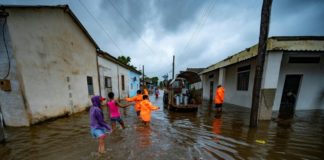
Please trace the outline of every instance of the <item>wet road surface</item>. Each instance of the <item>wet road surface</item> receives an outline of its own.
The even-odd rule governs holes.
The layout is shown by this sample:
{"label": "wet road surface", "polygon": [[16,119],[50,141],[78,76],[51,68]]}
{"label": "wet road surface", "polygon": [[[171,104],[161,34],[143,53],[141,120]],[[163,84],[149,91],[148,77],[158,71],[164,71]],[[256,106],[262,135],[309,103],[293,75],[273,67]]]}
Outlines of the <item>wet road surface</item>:
{"label": "wet road surface", "polygon": [[6,128],[7,142],[4,144],[0,144],[0,159],[8,160],[15,159],[44,159],[48,160],[65,159],[71,160],[106,159],[118,159],[141,160],[146,159],[150,160],[155,159],[168,160],[177,159],[181,160],[200,159],[305,159],[324,159],[324,111],[297,111],[295,118],[292,122],[277,122],[273,121],[259,122],[259,129],[249,129],[249,109],[239,107],[230,105],[224,105],[224,110],[221,116],[215,116],[213,109],[207,103],[195,113],[182,113],[172,112],[163,108],[162,101],[162,96],[156,100],[154,96],[150,97],[153,104],[162,107],[159,111],[152,112],[152,121],[150,127],[143,127],[136,117],[133,108],[121,109],[121,113],[125,122],[128,127],[124,130],[119,128],[109,135],[106,141],[106,147],[107,153],[103,155],[97,154],[97,141],[90,136],[89,129],[89,121],[88,112],[79,113],[66,118],[57,119],[57,120],[35,125],[29,128]]}

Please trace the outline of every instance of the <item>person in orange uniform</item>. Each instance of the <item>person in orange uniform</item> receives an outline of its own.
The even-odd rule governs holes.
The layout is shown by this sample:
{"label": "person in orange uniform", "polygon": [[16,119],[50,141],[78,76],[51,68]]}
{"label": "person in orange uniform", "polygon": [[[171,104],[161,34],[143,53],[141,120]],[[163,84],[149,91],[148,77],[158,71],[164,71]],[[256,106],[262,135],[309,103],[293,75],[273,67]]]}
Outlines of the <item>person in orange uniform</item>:
{"label": "person in orange uniform", "polygon": [[143,95],[147,95],[148,97],[149,93],[146,87],[143,89]]}
{"label": "person in orange uniform", "polygon": [[141,105],[141,109],[140,116],[145,126],[148,126],[151,120],[151,111],[160,109],[159,107],[155,106],[153,106],[151,102],[148,100],[148,96],[147,95],[143,95],[143,101],[139,104]]}
{"label": "person in orange uniform", "polygon": [[223,87],[220,85],[218,85],[216,91],[214,100],[215,106],[217,112],[222,112],[222,106],[224,102],[224,95],[225,91]]}
{"label": "person in orange uniform", "polygon": [[135,102],[135,110],[138,117],[140,116],[140,112],[141,108],[140,103],[143,99],[143,96],[141,90],[138,90],[137,93],[137,95],[131,98],[126,98],[124,99],[128,102]]}

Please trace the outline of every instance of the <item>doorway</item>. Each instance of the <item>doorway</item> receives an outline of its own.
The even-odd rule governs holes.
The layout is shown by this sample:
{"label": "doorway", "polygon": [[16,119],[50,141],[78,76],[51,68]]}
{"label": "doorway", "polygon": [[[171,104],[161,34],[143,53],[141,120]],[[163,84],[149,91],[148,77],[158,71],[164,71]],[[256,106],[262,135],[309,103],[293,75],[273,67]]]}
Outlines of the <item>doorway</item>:
{"label": "doorway", "polygon": [[209,99],[211,103],[213,100],[213,95],[214,83],[212,80],[210,83],[210,99]]}
{"label": "doorway", "polygon": [[302,75],[286,75],[283,91],[280,105],[279,114],[279,118],[285,119],[289,119],[294,117],[295,107],[298,96],[300,86],[301,78],[302,80]]}

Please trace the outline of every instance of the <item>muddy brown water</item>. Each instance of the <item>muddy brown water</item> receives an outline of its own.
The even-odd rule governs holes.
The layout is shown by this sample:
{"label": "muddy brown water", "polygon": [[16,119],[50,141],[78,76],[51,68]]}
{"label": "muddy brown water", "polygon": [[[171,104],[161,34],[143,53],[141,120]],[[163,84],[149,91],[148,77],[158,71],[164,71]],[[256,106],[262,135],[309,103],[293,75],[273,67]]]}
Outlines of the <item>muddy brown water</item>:
{"label": "muddy brown water", "polygon": [[249,129],[249,109],[239,107],[230,105],[225,105],[221,117],[215,115],[213,109],[207,104],[203,105],[196,113],[181,113],[173,112],[163,109],[162,98],[156,99],[151,96],[151,101],[156,105],[161,106],[161,110],[155,111],[152,115],[152,122],[150,127],[143,127],[136,117],[133,108],[129,108],[121,111],[125,122],[128,127],[126,130],[118,129],[107,137],[106,142],[106,154],[100,155],[96,153],[97,147],[97,141],[90,136],[89,129],[89,118],[87,112],[80,113],[69,117],[36,125],[29,128],[6,128],[7,142],[0,145],[0,159],[6,160],[17,159],[31,159],[35,160],[42,159],[50,160],[63,159],[71,160],[106,159],[119,159],[139,160],[148,159],[148,160],[157,159],[165,160],[216,159],[324,159],[324,111],[297,111],[294,120],[287,122],[282,121],[278,122],[274,121],[260,122],[258,129]]}

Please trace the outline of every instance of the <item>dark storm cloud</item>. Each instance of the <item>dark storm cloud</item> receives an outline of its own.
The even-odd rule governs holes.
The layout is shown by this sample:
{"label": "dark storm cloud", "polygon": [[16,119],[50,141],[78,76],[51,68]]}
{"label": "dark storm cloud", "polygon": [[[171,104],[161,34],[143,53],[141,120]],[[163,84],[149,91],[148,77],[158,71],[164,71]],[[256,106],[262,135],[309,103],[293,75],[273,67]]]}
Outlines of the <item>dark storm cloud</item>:
{"label": "dark storm cloud", "polygon": [[156,0],[154,4],[157,11],[157,13],[160,17],[160,23],[163,27],[166,30],[170,32],[177,32],[181,25],[192,21],[195,17],[198,12],[201,8],[202,7],[207,4],[211,2],[210,1],[204,0],[201,1],[197,0]]}
{"label": "dark storm cloud", "polygon": [[[149,1],[127,0],[102,0],[100,3],[101,10],[100,11],[103,16],[108,18],[101,20],[105,21],[124,38],[137,39],[142,36],[143,32],[145,31],[146,27],[160,27],[164,31],[170,32],[174,32],[178,31],[181,26],[186,23],[190,23],[200,9],[205,5],[212,2],[206,0],[202,1],[192,0],[163,0]],[[123,17],[119,16],[122,15]]]}
{"label": "dark storm cloud", "polygon": [[[77,16],[97,42],[103,50],[105,50],[115,56],[126,55],[131,57],[133,65],[138,66],[145,64],[146,72],[149,76],[161,76],[171,70],[171,65],[172,55],[176,54],[176,71],[182,70],[189,67],[206,67],[255,44],[258,42],[262,1],[260,0],[221,0],[93,0],[91,1],[81,0],[100,24],[97,24],[93,17],[88,14],[83,6],[76,0],[0,0],[1,4],[61,4],[68,3]],[[272,11],[269,36],[288,36],[311,35],[324,36],[324,0],[273,0]],[[98,26],[103,25],[104,30]],[[125,19],[125,20],[119,15],[120,13]],[[116,9],[110,4],[113,3]],[[105,33],[106,31],[110,37]]]}
{"label": "dark storm cloud", "polygon": [[104,17],[107,17],[103,20],[114,29],[118,35],[126,39],[130,38],[131,40],[138,39],[142,34],[145,30],[145,27],[148,22],[152,21],[155,15],[152,9],[150,1],[123,0],[101,0],[99,5],[101,10],[97,11]]}
{"label": "dark storm cloud", "polygon": [[324,19],[323,21],[324,13],[324,1],[320,0],[284,0],[282,1],[274,1],[272,8],[271,22],[270,31],[270,35],[292,35],[290,36],[297,35],[324,35]]}

